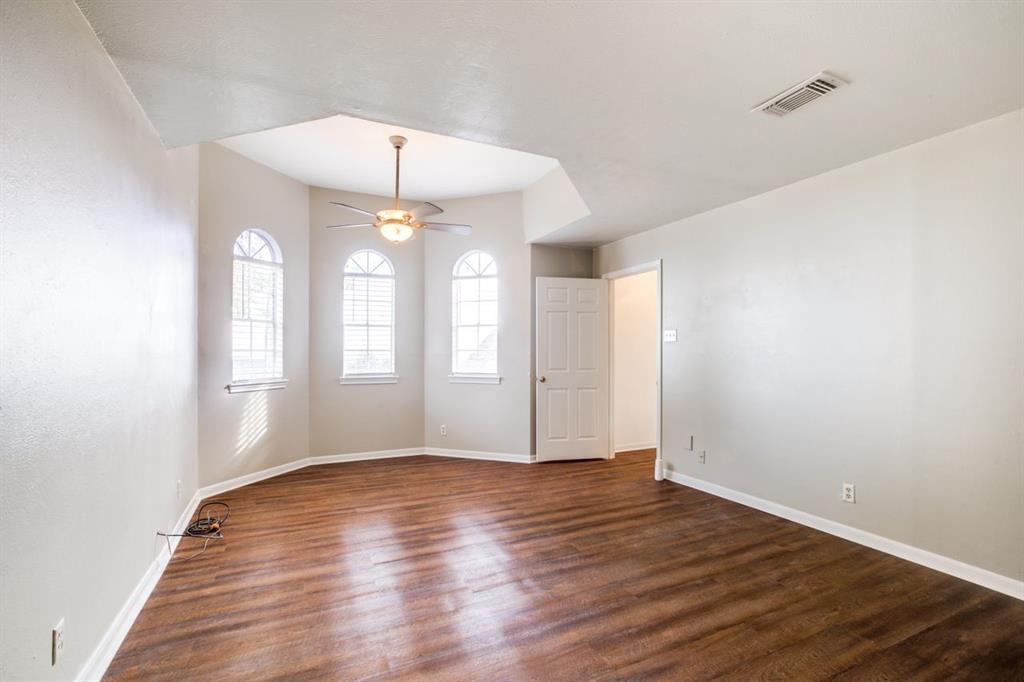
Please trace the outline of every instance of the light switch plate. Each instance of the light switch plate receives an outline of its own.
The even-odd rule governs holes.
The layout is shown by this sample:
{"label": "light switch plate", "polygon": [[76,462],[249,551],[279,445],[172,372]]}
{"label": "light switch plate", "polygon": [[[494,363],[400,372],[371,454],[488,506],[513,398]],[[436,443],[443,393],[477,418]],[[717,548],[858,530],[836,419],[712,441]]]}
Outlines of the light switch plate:
{"label": "light switch plate", "polygon": [[677,342],[677,329],[668,329],[663,331],[663,341],[666,343],[672,343]]}
{"label": "light switch plate", "polygon": [[64,643],[64,620],[63,618],[52,628],[51,647],[51,665],[56,665],[58,661],[63,653]]}

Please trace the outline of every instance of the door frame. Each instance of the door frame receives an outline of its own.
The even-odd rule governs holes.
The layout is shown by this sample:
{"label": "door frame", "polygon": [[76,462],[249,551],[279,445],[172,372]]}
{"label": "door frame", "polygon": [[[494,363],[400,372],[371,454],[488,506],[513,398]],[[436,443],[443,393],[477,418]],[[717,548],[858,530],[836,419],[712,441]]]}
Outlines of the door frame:
{"label": "door frame", "polygon": [[614,330],[615,312],[615,280],[634,275],[653,271],[657,273],[656,292],[656,324],[658,337],[656,359],[656,457],[654,469],[654,480],[662,480],[664,473],[662,445],[662,397],[663,387],[662,367],[663,345],[662,312],[663,288],[663,263],[661,258],[602,274],[601,278],[610,280],[609,305],[609,402],[608,435],[609,449],[608,458],[612,460],[615,456],[614,429],[615,384],[614,376],[615,364]]}

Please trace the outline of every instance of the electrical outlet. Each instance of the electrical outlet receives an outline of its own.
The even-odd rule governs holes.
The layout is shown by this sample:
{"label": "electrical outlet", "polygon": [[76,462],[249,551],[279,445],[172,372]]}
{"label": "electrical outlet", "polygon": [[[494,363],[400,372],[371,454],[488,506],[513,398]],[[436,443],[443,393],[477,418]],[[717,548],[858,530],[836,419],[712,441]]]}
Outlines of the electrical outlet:
{"label": "electrical outlet", "polygon": [[180,500],[182,496],[182,483],[180,479],[178,479],[176,485],[176,496],[178,500]]}
{"label": "electrical outlet", "polygon": [[443,438],[447,436],[447,426],[443,424],[440,427],[440,434]]}
{"label": "electrical outlet", "polygon": [[856,504],[856,485],[848,483],[843,483],[842,492],[842,500],[847,503]]}
{"label": "electrical outlet", "polygon": [[706,450],[702,450],[697,453],[697,462],[700,464],[706,464],[707,452]]}
{"label": "electrical outlet", "polygon": [[52,631],[52,654],[51,665],[56,665],[59,658],[62,654],[64,646],[64,619],[62,618],[54,627]]}

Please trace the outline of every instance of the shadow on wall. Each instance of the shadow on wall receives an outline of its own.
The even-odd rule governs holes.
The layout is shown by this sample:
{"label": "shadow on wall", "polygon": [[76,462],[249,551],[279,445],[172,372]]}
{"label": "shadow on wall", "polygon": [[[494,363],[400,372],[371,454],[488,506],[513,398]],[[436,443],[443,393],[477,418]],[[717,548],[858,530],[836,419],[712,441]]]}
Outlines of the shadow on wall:
{"label": "shadow on wall", "polygon": [[238,457],[244,454],[265,436],[268,430],[268,400],[266,391],[251,393],[243,410],[234,456]]}

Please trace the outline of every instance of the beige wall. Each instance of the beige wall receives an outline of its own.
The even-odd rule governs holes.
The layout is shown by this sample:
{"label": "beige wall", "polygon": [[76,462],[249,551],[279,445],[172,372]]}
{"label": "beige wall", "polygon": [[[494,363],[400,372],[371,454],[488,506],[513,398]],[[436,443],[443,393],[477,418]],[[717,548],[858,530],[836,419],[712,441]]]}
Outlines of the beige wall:
{"label": "beige wall", "polygon": [[[423,332],[424,328],[423,269],[424,240],[422,235],[399,246],[386,242],[373,228],[356,228],[345,230],[326,230],[325,225],[361,222],[361,215],[327,203],[337,201],[373,210],[390,205],[394,199],[315,188],[309,188],[310,222],[310,444],[311,454],[318,456],[420,447],[423,443]],[[392,260],[396,273],[396,370],[400,378],[396,384],[362,385],[340,385],[341,365],[341,301],[344,263],[353,252],[367,248],[377,250]]]}
{"label": "beige wall", "polygon": [[[1024,476],[1022,421],[1024,410],[1024,304],[1024,112],[1018,111],[602,247],[596,254],[598,270],[604,272],[663,257],[663,328],[678,329],[680,342],[663,347],[663,445],[666,459],[674,470],[1020,579],[1024,578]],[[690,433],[709,454],[704,466],[685,450]],[[857,484],[857,505],[840,502],[842,482]]]}
{"label": "beige wall", "polygon": [[[471,223],[475,231],[468,238],[436,232],[424,235],[425,382],[422,400],[425,410],[425,444],[432,447],[520,455],[530,454],[530,328],[530,246],[523,242],[521,197],[517,192],[441,202],[444,222]],[[486,251],[496,259],[499,276],[499,314],[498,373],[503,377],[500,385],[452,384],[448,378],[451,368],[451,278],[453,265],[461,255],[474,248]],[[442,437],[439,433],[441,424],[447,425],[448,437]]]}
{"label": "beige wall", "polygon": [[657,407],[657,360],[658,344],[657,311],[657,271],[651,271],[617,279],[612,282],[613,312],[613,442],[616,452],[656,447]]}
{"label": "beige wall", "polygon": [[[208,485],[305,457],[309,449],[309,298],[309,244],[308,187],[216,144],[203,144],[200,149],[199,222],[199,485]],[[284,372],[288,385],[280,390],[230,394],[224,389],[231,379],[231,331],[232,247],[239,233],[248,228],[258,228],[270,234],[281,248],[284,265]]]}
{"label": "beige wall", "polygon": [[[0,418],[2,519],[0,523],[0,680],[63,680],[75,677],[164,544],[155,531],[171,529],[196,489],[196,205],[197,155],[194,148],[166,152],[74,3],[7,0],[0,4],[0,108],[4,113],[0,173],[3,230],[0,321]],[[65,622],[65,647],[61,660],[52,668],[50,631],[62,617]]]}

